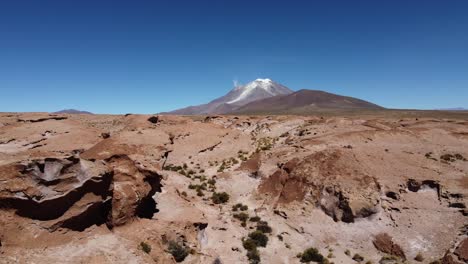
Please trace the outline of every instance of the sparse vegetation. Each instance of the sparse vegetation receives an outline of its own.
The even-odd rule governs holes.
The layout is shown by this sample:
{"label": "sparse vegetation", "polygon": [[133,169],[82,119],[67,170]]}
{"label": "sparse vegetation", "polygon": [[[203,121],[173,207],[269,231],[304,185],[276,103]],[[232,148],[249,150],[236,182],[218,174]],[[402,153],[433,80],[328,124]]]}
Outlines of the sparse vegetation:
{"label": "sparse vegetation", "polygon": [[350,256],[351,254],[350,250],[348,249],[346,249],[344,253],[346,254],[344,255]]}
{"label": "sparse vegetation", "polygon": [[249,218],[249,215],[246,213],[243,212],[235,214],[232,216],[236,219],[237,219],[242,222],[246,222]]}
{"label": "sparse vegetation", "polygon": [[272,232],[272,228],[268,225],[268,222],[264,221],[259,221],[257,224],[257,230],[262,232],[263,233],[270,233]]}
{"label": "sparse vegetation", "polygon": [[168,248],[169,253],[173,256],[176,262],[182,262],[189,254],[190,250],[186,247],[174,241],[169,241]]}
{"label": "sparse vegetation", "polygon": [[260,259],[260,255],[257,249],[256,247],[255,249],[247,251],[247,255],[250,264],[256,264],[260,263],[261,257]]}
{"label": "sparse vegetation", "polygon": [[261,138],[257,140],[257,145],[256,152],[264,151],[269,150],[271,149],[274,144],[274,143],[278,140],[273,138],[267,137],[263,138]]}
{"label": "sparse vegetation", "polygon": [[262,232],[257,230],[257,231],[252,232],[248,235],[250,239],[252,239],[258,247],[266,247],[266,246],[268,242],[268,237]]}
{"label": "sparse vegetation", "polygon": [[302,253],[298,254],[298,257],[300,257],[300,261],[304,263],[308,263],[312,261],[315,262],[320,263],[324,263],[325,258],[324,258],[322,254],[321,255],[317,249],[312,247],[307,249]]}
{"label": "sparse vegetation", "polygon": [[232,157],[231,158],[223,160],[220,166],[217,171],[218,172],[225,172],[223,171],[230,168],[234,165],[238,164],[239,162],[236,158]]}
{"label": "sparse vegetation", "polygon": [[150,245],[145,242],[142,241],[140,244],[140,249],[144,252],[148,254],[150,253],[152,249]]}
{"label": "sparse vegetation", "polygon": [[241,150],[238,151],[238,155],[237,157],[242,161],[246,161],[248,158],[248,154],[249,154],[246,150],[245,152]]}
{"label": "sparse vegetation", "polygon": [[232,208],[232,211],[238,211],[238,210],[242,211],[246,211],[248,210],[248,206],[246,205],[241,204],[243,203],[239,203],[235,204]]}
{"label": "sparse vegetation", "polygon": [[230,197],[228,193],[224,192],[219,193],[215,192],[214,192],[211,198],[213,202],[213,203],[218,204],[222,204],[228,202]]}
{"label": "sparse vegetation", "polygon": [[458,154],[444,154],[440,156],[440,159],[445,162],[455,162],[456,160],[467,161],[465,157],[460,154],[456,153]]}
{"label": "sparse vegetation", "polygon": [[254,216],[249,219],[251,222],[258,222],[262,219],[261,218],[257,216]]}

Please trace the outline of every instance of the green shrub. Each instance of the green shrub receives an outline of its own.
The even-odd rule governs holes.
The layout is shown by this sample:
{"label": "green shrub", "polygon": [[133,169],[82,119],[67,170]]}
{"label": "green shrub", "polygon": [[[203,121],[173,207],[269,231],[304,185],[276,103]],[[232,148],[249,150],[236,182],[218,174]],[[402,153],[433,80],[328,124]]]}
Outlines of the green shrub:
{"label": "green shrub", "polygon": [[308,263],[312,261],[320,263],[323,263],[325,259],[322,254],[320,254],[318,250],[315,248],[308,248],[301,254],[300,255],[300,261],[304,263]]}
{"label": "green shrub", "polygon": [[220,193],[214,192],[211,199],[216,204],[220,204],[228,202],[230,197],[226,192],[222,192]]}
{"label": "green shrub", "polygon": [[242,213],[234,214],[233,217],[235,218],[241,221],[241,222],[245,222],[249,219],[249,215],[247,213],[241,212]]}
{"label": "green shrub", "polygon": [[261,259],[260,260],[260,256],[258,251],[256,248],[253,250],[251,250],[247,252],[247,256],[250,264],[259,264]]}
{"label": "green shrub", "polygon": [[244,248],[249,251],[257,248],[257,246],[254,240],[250,238],[246,238],[248,239],[244,239],[242,242]]}
{"label": "green shrub", "polygon": [[168,251],[170,252],[170,253],[174,258],[176,262],[181,262],[188,256],[190,251],[189,250],[187,247],[181,245],[174,241],[169,241]]}
{"label": "green shrub", "polygon": [[258,222],[262,219],[261,218],[257,216],[254,216],[249,219],[251,222]]}
{"label": "green shrub", "polygon": [[210,179],[209,181],[208,179],[208,184],[211,185],[215,185],[216,184],[216,180],[214,179]]}
{"label": "green shrub", "polygon": [[257,230],[262,232],[265,233],[270,233],[272,232],[272,228],[268,225],[268,222],[264,221],[259,221],[257,224]]}
{"label": "green shrub", "polygon": [[150,253],[152,248],[151,247],[150,245],[142,241],[140,244],[140,247],[142,251],[148,254]]}
{"label": "green shrub", "polygon": [[258,231],[251,232],[248,236],[254,241],[257,246],[262,247],[266,247],[266,246],[268,242],[268,238],[263,232],[256,230]]}
{"label": "green shrub", "polygon": [[232,211],[238,211],[239,207],[240,206],[237,206],[241,204],[237,204],[232,206]]}

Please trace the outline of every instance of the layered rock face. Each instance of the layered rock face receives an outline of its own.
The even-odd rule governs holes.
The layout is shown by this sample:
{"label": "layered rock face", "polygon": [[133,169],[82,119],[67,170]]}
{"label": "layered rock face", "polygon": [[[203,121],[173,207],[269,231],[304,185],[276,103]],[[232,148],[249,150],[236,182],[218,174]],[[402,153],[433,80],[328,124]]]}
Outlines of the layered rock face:
{"label": "layered rock face", "polygon": [[156,204],[152,198],[156,191],[160,191],[160,176],[154,172],[138,168],[133,161],[126,156],[119,156],[113,157],[106,161],[94,161],[81,159],[75,155],[64,159],[48,158],[5,165],[1,167],[2,184],[0,188],[0,208],[15,210],[17,215],[41,221],[41,225],[53,231],[59,228],[64,228],[81,231],[95,224],[98,225],[105,224],[110,227],[124,224],[136,217],[142,217],[151,218],[156,209]]}

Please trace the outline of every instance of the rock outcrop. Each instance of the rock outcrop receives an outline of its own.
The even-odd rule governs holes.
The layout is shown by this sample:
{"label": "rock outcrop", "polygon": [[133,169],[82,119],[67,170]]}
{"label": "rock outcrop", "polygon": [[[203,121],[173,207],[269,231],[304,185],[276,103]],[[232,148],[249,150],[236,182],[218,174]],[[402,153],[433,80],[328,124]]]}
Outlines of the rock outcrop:
{"label": "rock outcrop", "polygon": [[126,156],[116,156],[104,161],[83,160],[77,157],[69,157],[64,159],[50,158],[6,165],[1,167],[0,210],[13,210],[20,216],[42,221],[43,226],[53,231],[59,228],[64,228],[81,231],[92,225],[106,224],[110,227],[124,224],[135,217],[151,218],[156,210],[156,204],[152,197],[160,188],[160,176],[155,172],[138,168],[132,160]]}
{"label": "rock outcrop", "polygon": [[[325,151],[316,153],[306,157],[303,160],[295,159],[289,161],[262,182],[259,188],[260,193],[273,197],[275,202],[282,203],[288,203],[309,198],[328,215],[332,217],[335,221],[352,222],[357,218],[367,217],[377,212],[380,200],[379,195],[380,187],[375,179],[360,172],[341,165],[342,159],[348,159],[339,151],[329,152]],[[361,173],[357,181],[356,173]]]}

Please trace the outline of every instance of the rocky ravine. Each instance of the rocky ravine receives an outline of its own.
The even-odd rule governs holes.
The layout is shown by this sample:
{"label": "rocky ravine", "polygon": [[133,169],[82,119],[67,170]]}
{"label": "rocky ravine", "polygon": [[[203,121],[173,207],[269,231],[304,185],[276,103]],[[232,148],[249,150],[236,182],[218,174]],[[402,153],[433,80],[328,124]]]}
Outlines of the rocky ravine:
{"label": "rocky ravine", "polygon": [[432,263],[466,263],[468,256],[466,197],[468,193],[468,122],[464,120],[432,119],[411,119],[277,116],[273,117],[221,116],[196,117],[127,115],[123,116],[23,114],[0,114],[0,263],[259,263],[297,263],[313,260],[323,263]]}

